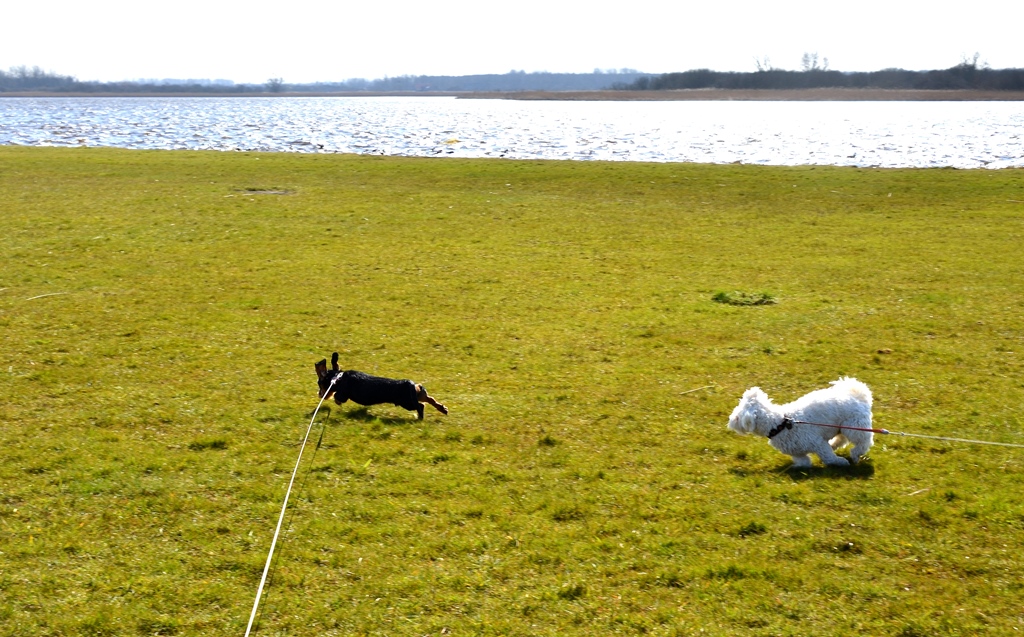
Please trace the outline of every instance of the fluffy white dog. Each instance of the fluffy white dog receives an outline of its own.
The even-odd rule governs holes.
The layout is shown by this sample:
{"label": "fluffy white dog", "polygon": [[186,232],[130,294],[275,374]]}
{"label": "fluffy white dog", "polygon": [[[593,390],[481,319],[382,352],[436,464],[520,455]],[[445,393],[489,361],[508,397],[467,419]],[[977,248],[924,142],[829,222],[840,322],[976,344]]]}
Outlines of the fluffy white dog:
{"label": "fluffy white dog", "polygon": [[872,394],[865,384],[852,378],[844,377],[830,383],[830,387],[814,391],[788,404],[776,406],[760,388],[754,387],[747,390],[729,418],[728,429],[741,434],[751,433],[765,437],[773,448],[792,457],[794,467],[808,467],[812,464],[808,454],[816,454],[825,465],[838,466],[849,465],[849,461],[836,455],[834,451],[851,442],[854,446],[849,453],[853,463],[857,463],[873,444],[873,432],[842,427],[872,428]]}

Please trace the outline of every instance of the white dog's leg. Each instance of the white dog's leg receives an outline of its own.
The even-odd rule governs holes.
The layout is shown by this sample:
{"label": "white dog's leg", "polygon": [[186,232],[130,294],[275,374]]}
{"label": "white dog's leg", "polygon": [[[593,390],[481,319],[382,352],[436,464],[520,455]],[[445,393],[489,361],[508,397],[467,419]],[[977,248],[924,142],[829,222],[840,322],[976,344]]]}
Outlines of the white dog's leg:
{"label": "white dog's leg", "polygon": [[842,433],[838,434],[829,441],[830,446],[833,450],[837,450],[848,443],[849,441]]}
{"label": "white dog's leg", "polygon": [[814,451],[819,457],[823,464],[830,466],[849,466],[849,462],[847,459],[837,456],[830,445],[822,444]]}
{"label": "white dog's leg", "polygon": [[812,461],[808,455],[792,455],[793,463],[793,467],[800,468],[812,467]]}
{"label": "white dog's leg", "polygon": [[871,446],[869,442],[864,442],[862,441],[853,447],[850,452],[850,457],[853,464],[857,464],[861,459],[869,450]]}

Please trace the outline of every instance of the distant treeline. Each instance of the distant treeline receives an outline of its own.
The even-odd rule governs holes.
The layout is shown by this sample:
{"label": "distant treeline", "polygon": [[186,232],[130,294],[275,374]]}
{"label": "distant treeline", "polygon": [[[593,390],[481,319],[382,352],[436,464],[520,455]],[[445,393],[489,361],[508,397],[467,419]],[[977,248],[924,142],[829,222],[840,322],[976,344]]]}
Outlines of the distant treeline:
{"label": "distant treeline", "polygon": [[262,84],[238,84],[223,80],[145,80],[129,82],[82,82],[73,77],[46,72],[39,68],[15,67],[8,72],[0,71],[0,92],[43,91],[47,92],[192,93],[369,92],[436,92],[602,90],[618,85],[630,83],[651,75],[629,69],[602,71],[582,74],[514,71],[504,74],[495,74],[456,76],[402,76],[371,80],[353,79],[343,81],[300,84],[285,83],[281,78],[271,79]]}
{"label": "distant treeline", "polygon": [[229,81],[189,80],[151,80],[128,82],[82,82],[73,77],[48,72],[36,67],[22,67],[13,67],[7,72],[0,70],[0,92],[69,92],[102,93],[114,92],[121,93],[163,93],[202,92],[219,93],[264,92],[268,90],[267,85],[240,85]]}
{"label": "distant treeline", "polygon": [[992,69],[977,65],[976,61],[966,61],[949,69],[928,71],[892,69],[870,72],[843,72],[816,67],[798,71],[767,68],[752,72],[723,72],[701,69],[657,75],[626,69],[585,73],[562,73],[513,71],[505,74],[453,76],[404,76],[370,80],[362,79],[289,85],[278,77],[261,84],[239,84],[226,80],[147,80],[116,82],[82,82],[73,77],[46,72],[39,68],[15,67],[6,72],[0,70],[0,92],[133,93],[208,93],[212,94],[334,92],[452,92],[632,90],[651,91],[681,89],[766,89],[865,88],[886,89],[1024,91],[1024,69]]}
{"label": "distant treeline", "polygon": [[735,72],[719,72],[703,69],[641,77],[630,83],[618,83],[613,88],[626,90],[731,89],[800,89],[823,88],[871,88],[878,89],[1024,91],[1024,69],[1006,69],[998,70],[980,67],[975,62],[964,62],[949,69],[926,71],[911,71],[900,69],[888,69],[871,72],[845,72],[823,69],[796,71],[768,69],[745,73]]}
{"label": "distant treeline", "polygon": [[652,75],[630,69],[622,69],[587,73],[563,73],[514,71],[504,74],[491,74],[456,76],[404,76],[371,80],[351,80],[335,83],[321,83],[302,85],[288,85],[289,91],[368,91],[381,92],[404,91],[471,92],[509,91],[580,91],[609,89],[616,85],[632,83]]}

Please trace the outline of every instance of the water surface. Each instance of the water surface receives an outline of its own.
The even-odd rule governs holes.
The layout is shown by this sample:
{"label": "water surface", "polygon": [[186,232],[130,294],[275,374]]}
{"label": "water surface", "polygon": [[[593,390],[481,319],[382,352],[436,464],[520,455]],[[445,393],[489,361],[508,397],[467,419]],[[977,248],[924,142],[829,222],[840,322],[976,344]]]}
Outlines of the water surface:
{"label": "water surface", "polygon": [[65,98],[0,98],[0,144],[47,146],[106,146],[141,149],[195,149],[233,151],[276,151],[431,156],[809,165],[986,168],[1024,167],[1024,102],[950,102],[556,101],[468,100],[442,97],[69,97]]}

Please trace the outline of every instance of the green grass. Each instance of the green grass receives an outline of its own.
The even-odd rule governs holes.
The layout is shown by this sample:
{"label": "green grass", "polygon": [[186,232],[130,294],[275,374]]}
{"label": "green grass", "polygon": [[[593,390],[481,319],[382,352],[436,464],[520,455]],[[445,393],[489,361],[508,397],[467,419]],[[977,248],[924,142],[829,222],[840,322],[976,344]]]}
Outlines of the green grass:
{"label": "green grass", "polygon": [[[430,409],[422,422],[397,407],[332,406],[314,428],[297,481],[257,635],[1004,635],[1023,630],[1024,450],[879,436],[866,461],[852,470],[795,470],[763,441],[730,434],[725,422],[745,388],[758,384],[780,403],[850,374],[874,389],[876,425],[892,430],[1023,444],[1024,172],[439,160],[311,155],[206,153],[0,147],[0,633],[6,635],[242,635],[298,448],[316,403],[314,362],[339,350],[344,368],[415,379],[452,410],[447,418]],[[774,305],[735,305],[714,300],[723,289],[770,296]]]}

